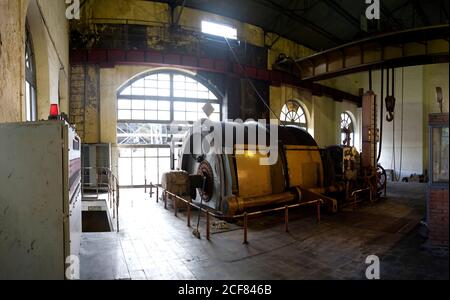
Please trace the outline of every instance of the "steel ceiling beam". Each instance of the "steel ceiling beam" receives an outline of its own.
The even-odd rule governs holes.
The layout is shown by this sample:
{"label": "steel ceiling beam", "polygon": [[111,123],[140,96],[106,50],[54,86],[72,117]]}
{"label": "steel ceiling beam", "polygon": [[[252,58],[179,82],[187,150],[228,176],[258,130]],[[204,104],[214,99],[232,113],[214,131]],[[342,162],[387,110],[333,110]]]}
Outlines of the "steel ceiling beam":
{"label": "steel ceiling beam", "polygon": [[303,81],[317,81],[368,70],[374,70],[383,67],[395,67],[421,65],[435,63],[444,63],[449,61],[448,25],[439,25],[403,31],[376,36],[347,44],[331,49],[306,57],[295,60],[291,59],[286,59],[275,64],[273,68],[290,73]]}
{"label": "steel ceiling beam", "polygon": [[381,13],[385,15],[389,20],[397,25],[397,29],[402,30],[406,29],[405,28],[405,25],[400,21],[394,17],[392,12],[380,1],[380,5]]}
{"label": "steel ceiling beam", "polygon": [[361,28],[360,20],[359,20],[352,15],[335,1],[333,0],[323,0],[323,1],[325,4],[333,9],[346,20],[349,21],[347,22],[360,30]]}
{"label": "steel ceiling beam", "polygon": [[253,0],[254,2],[279,12],[293,20],[297,22],[314,31],[324,37],[331,42],[336,45],[342,44],[345,42],[339,38],[322,28],[300,15],[299,15],[283,6],[270,0]]}
{"label": "steel ceiling beam", "polygon": [[416,12],[420,18],[424,26],[428,26],[431,24],[421,5],[418,0],[414,0],[413,2],[413,6],[414,6]]}

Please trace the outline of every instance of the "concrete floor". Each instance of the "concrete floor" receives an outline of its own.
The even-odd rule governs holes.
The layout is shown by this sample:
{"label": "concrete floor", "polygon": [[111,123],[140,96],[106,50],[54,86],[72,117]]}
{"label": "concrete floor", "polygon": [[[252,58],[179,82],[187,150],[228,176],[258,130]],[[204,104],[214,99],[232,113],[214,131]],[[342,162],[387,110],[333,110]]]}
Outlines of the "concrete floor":
{"label": "concrete floor", "polygon": [[357,211],[345,210],[335,215],[323,214],[321,223],[317,224],[313,210],[305,208],[290,213],[290,234],[284,233],[283,215],[274,215],[249,221],[249,245],[242,245],[243,233],[237,225],[231,225],[230,230],[224,233],[213,234],[210,242],[205,239],[203,222],[201,226],[203,240],[198,240],[192,234],[192,229],[187,228],[185,216],[181,214],[176,218],[171,210],[164,210],[162,203],[158,204],[141,190],[123,190],[121,194],[121,233],[85,233],[82,237],[81,258],[81,279],[131,279],[228,280],[232,279],[241,280],[251,279],[264,280],[293,279],[365,279],[366,259],[368,255],[379,255],[381,268],[381,279],[449,279],[448,256],[436,257],[421,249],[420,221],[424,214],[424,204],[426,185],[414,183],[395,183],[388,186],[388,199],[375,204],[368,203],[359,206]]}

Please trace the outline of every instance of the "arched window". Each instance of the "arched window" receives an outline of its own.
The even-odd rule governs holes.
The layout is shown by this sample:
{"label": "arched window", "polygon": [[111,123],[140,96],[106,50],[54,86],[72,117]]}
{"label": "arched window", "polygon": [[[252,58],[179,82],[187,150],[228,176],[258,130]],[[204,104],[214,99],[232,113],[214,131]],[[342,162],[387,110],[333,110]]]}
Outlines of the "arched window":
{"label": "arched window", "polygon": [[283,106],[280,119],[283,122],[287,125],[293,125],[301,128],[302,129],[307,130],[308,128],[307,118],[305,110],[299,102],[295,100],[290,100]]}
{"label": "arched window", "polygon": [[35,65],[33,47],[31,36],[27,25],[26,28],[25,54],[25,103],[26,117],[26,121],[37,121],[37,114],[36,91],[36,80]]}
{"label": "arched window", "polygon": [[215,94],[202,83],[194,78],[178,72],[162,72],[138,78],[125,87],[120,90],[118,96],[118,121],[125,121],[154,122],[156,123],[165,122],[193,122],[203,118],[209,118],[214,121],[220,121],[221,117],[221,111],[220,102]]}
{"label": "arched window", "polygon": [[[119,180],[122,186],[143,187],[145,182],[159,183],[163,173],[176,168],[178,156],[178,150],[187,131],[192,124],[199,119],[208,118],[214,121],[221,121],[221,101],[218,93],[211,91],[215,88],[200,77],[174,70],[160,70],[162,71],[148,73],[133,79],[118,91],[117,96],[118,100],[117,113],[118,122],[117,135],[117,142],[119,146]],[[176,122],[177,126],[170,126]]]}
{"label": "arched window", "polygon": [[341,139],[340,143],[345,146],[353,147],[354,145],[355,136],[354,127],[354,123],[352,117],[347,113],[345,112],[341,114],[340,131],[341,135]]}

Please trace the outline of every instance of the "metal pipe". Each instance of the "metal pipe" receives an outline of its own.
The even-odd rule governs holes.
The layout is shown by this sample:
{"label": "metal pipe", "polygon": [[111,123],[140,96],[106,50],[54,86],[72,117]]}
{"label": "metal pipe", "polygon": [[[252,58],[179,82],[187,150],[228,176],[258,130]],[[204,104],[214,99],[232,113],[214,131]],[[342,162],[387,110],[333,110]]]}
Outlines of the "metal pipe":
{"label": "metal pipe", "polygon": [[289,208],[287,205],[285,208],[285,232],[288,233],[289,231]]}
{"label": "metal pipe", "polygon": [[317,203],[317,220],[320,225],[321,222],[321,203],[319,200]]}
{"label": "metal pipe", "polygon": [[177,200],[175,197],[175,200],[172,196],[171,199],[173,202],[174,210],[174,214],[176,218],[178,214],[177,204]]}
{"label": "metal pipe", "polygon": [[188,205],[187,208],[187,226],[190,227],[191,227],[191,205]]}
{"label": "metal pipe", "polygon": [[382,148],[383,129],[384,119],[383,117],[384,113],[384,68],[382,68],[381,71],[381,85],[380,112],[380,138],[378,150],[377,163],[380,161]]}
{"label": "metal pipe", "polygon": [[167,192],[166,190],[163,194],[164,208],[167,209]]}
{"label": "metal pipe", "polygon": [[159,189],[157,185],[156,190],[156,202],[159,203]]}
{"label": "metal pipe", "polygon": [[210,216],[209,212],[206,212],[206,238],[209,242],[210,238]]}
{"label": "metal pipe", "polygon": [[244,213],[244,243],[242,244],[248,244],[248,220],[247,220],[248,218],[247,213]]}

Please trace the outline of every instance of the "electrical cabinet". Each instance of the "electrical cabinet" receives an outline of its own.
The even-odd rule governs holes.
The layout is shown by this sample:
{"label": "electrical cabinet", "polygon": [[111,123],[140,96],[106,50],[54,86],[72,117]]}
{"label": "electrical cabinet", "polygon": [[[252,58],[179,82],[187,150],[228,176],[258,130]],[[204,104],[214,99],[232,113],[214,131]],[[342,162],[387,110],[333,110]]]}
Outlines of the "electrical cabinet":
{"label": "electrical cabinet", "polygon": [[66,279],[66,262],[70,262],[69,257],[75,258],[79,255],[81,232],[81,142],[74,129],[63,121],[57,120],[27,123],[0,124],[0,265],[0,279]]}

